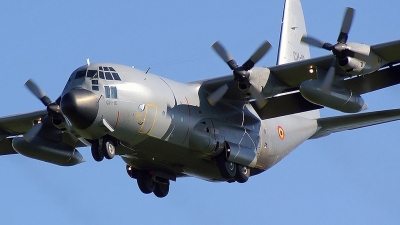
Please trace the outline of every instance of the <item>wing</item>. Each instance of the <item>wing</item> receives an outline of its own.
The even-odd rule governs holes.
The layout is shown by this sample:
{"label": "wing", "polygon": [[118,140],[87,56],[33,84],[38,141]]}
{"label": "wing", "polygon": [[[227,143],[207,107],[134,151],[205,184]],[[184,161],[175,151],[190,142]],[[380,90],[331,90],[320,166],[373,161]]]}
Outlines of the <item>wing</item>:
{"label": "wing", "polygon": [[17,154],[12,147],[12,142],[11,144],[12,139],[8,139],[7,137],[14,136],[26,133],[30,129],[31,129],[34,124],[41,120],[47,114],[46,110],[38,111],[27,113],[2,117],[0,119],[0,155],[13,154]]}
{"label": "wing", "polygon": [[41,111],[36,111],[27,113],[8,116],[4,117],[0,117],[0,140],[5,137],[9,136],[22,134],[27,132],[33,126],[35,122],[40,121],[46,114],[47,116],[47,111],[45,110],[39,110]]}
{"label": "wing", "polygon": [[[370,46],[372,51],[388,63],[376,71],[365,75],[348,77],[350,76],[335,63],[335,75],[341,77],[340,82],[341,85],[351,92],[359,95],[395,85],[400,83],[400,76],[398,75],[400,72],[400,54],[397,53],[400,51],[400,40]],[[292,89],[298,89],[299,87],[305,80],[318,79],[317,74],[309,68],[317,68],[319,72],[328,71],[335,59],[333,55],[321,57],[276,66],[269,68],[272,75],[285,85]],[[311,106],[305,108],[297,107],[300,111],[315,108]],[[299,101],[306,102],[298,96]],[[379,59],[376,59],[378,64]]]}
{"label": "wing", "polygon": [[387,110],[374,112],[342,116],[325,118],[321,118],[317,120],[318,126],[318,131],[309,139],[314,139],[326,136],[332,133],[348,130],[356,129],[360,128],[379,124],[399,120],[400,118],[400,109],[396,109],[392,110]]}
{"label": "wing", "polygon": [[[258,70],[260,75],[251,77],[251,82],[260,90],[269,85],[271,78],[278,80],[282,90],[286,89],[289,93],[276,95],[276,92],[271,96],[264,92],[265,96],[269,97],[267,105],[263,108],[259,109],[253,104],[261,119],[266,119],[322,108],[322,107],[309,102],[302,97],[300,93],[296,92],[303,81],[313,79],[317,79],[317,73],[310,73],[310,68],[319,68],[327,71],[331,65],[334,58],[333,54],[327,56],[319,57],[270,67],[265,71],[261,68],[255,68],[252,70]],[[366,75],[349,78],[349,74],[336,65],[336,75],[342,76],[341,84],[346,88],[358,94],[363,94],[398,84],[400,83],[400,64],[400,53],[400,40],[399,40],[371,46],[371,49],[377,54],[388,62],[386,67],[372,73]],[[232,79],[231,75],[221,77],[195,82],[194,83],[200,84],[200,90],[204,90],[207,93],[211,93]],[[243,103],[249,101],[249,95],[238,88],[237,86],[233,85],[228,90],[221,100],[223,101]]]}
{"label": "wing", "polygon": [[[8,116],[0,117],[0,155],[16,154],[12,146],[12,138],[15,136],[22,135],[29,131],[35,124],[41,122],[44,117],[48,115],[46,110],[36,111],[27,113]],[[63,132],[61,135],[61,142],[66,143],[74,147],[78,147],[87,146],[79,141],[71,139],[70,135]],[[47,129],[45,131],[50,133],[56,132],[61,132],[51,124],[46,124]]]}

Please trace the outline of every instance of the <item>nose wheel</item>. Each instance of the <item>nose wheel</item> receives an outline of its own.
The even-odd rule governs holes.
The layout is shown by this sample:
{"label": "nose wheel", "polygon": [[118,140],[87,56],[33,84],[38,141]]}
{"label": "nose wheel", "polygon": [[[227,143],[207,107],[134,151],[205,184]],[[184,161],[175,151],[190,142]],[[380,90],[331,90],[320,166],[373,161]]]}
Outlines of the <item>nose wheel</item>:
{"label": "nose wheel", "polygon": [[115,155],[115,144],[112,139],[106,138],[102,138],[104,139],[95,140],[92,142],[91,151],[93,157],[95,161],[99,162],[103,160],[104,158],[108,159],[112,159]]}
{"label": "nose wheel", "polygon": [[109,139],[103,139],[102,148],[102,153],[103,153],[105,158],[108,159],[112,159],[115,155],[115,145],[113,141]]}
{"label": "nose wheel", "polygon": [[104,159],[104,155],[102,151],[101,146],[99,142],[99,140],[94,140],[92,143],[91,148],[91,152],[93,157],[95,161],[99,162],[103,160]]}

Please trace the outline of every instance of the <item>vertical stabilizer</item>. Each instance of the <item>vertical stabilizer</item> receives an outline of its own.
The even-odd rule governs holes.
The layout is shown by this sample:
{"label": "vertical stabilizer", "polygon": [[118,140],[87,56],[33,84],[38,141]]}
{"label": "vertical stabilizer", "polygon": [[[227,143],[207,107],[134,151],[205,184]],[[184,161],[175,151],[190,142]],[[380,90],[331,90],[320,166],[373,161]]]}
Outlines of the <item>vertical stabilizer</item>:
{"label": "vertical stabilizer", "polygon": [[308,45],[300,43],[300,41],[303,35],[306,35],[306,27],[302,8],[300,0],[286,0],[284,8],[282,24],[281,29],[281,34],[278,53],[277,64],[283,64],[310,58],[310,51]]}
{"label": "vertical stabilizer", "polygon": [[[281,29],[281,33],[277,61],[277,65],[282,64],[289,63],[306,59],[310,59],[310,54],[309,45],[301,43],[301,39],[306,33],[306,28],[304,16],[300,0],[286,0],[285,2]],[[319,110],[314,110],[296,114],[300,116],[311,119],[320,118]]]}

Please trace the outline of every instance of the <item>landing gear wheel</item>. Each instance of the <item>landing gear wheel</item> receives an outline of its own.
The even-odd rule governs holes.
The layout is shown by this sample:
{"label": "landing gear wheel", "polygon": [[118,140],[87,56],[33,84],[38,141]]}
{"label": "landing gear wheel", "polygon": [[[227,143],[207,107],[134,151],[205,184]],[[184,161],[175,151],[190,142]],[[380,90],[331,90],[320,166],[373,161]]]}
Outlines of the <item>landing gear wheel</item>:
{"label": "landing gear wheel", "polygon": [[108,159],[112,159],[115,155],[115,146],[112,140],[107,139],[103,139],[102,146],[102,152],[105,158]]}
{"label": "landing gear wheel", "polygon": [[234,177],[235,177],[235,180],[239,183],[245,183],[248,179],[250,175],[250,170],[247,166],[239,165],[239,163],[236,167],[236,173]]}
{"label": "landing gear wheel", "polygon": [[139,188],[144,194],[148,194],[152,193],[155,189],[156,184],[155,183],[152,176],[148,173],[150,172],[146,170],[139,170],[137,174],[137,183]]}
{"label": "landing gear wheel", "polygon": [[166,196],[169,192],[169,184],[170,186],[169,180],[165,180],[167,181],[165,182],[156,183],[153,194],[159,198],[162,198]]}
{"label": "landing gear wheel", "polygon": [[216,157],[217,165],[219,169],[221,175],[226,179],[231,179],[235,176],[236,172],[236,164],[227,160],[226,154],[226,150],[225,150],[222,152]]}
{"label": "landing gear wheel", "polygon": [[95,161],[99,162],[103,160],[104,159],[104,155],[102,151],[102,148],[100,147],[99,140],[94,140],[92,143],[91,148],[91,152],[93,157]]}

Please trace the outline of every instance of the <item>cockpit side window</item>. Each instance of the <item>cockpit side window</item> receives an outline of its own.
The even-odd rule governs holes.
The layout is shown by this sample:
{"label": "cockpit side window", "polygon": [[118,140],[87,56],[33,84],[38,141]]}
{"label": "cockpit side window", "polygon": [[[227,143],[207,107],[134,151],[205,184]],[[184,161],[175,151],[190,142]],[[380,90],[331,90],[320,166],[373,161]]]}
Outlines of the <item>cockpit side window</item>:
{"label": "cockpit side window", "polygon": [[75,78],[76,79],[78,79],[86,76],[86,70],[79,70],[81,71],[77,71]]}
{"label": "cockpit side window", "polygon": [[91,78],[95,76],[97,72],[97,70],[88,70],[87,73],[87,77]]}

